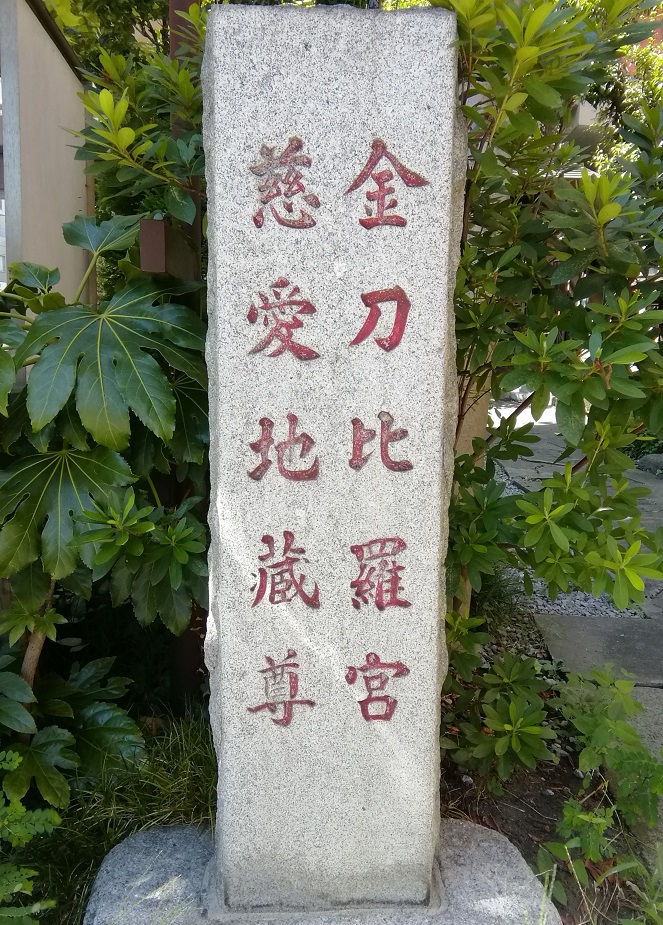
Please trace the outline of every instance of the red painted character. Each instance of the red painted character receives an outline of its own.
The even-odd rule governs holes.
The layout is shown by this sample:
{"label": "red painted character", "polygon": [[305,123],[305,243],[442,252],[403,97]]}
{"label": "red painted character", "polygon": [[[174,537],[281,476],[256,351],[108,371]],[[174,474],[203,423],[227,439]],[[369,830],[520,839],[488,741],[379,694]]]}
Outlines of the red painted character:
{"label": "red painted character", "polygon": [[262,145],[260,151],[261,161],[249,168],[261,181],[258,188],[261,206],[253,217],[254,224],[259,228],[263,226],[265,218],[265,206],[269,206],[271,213],[278,224],[286,227],[304,229],[316,226],[316,221],[309,212],[300,207],[296,215],[294,200],[299,195],[309,207],[317,208],[321,205],[318,196],[306,192],[301,167],[311,167],[312,159],[302,152],[303,146],[302,140],[296,136],[289,139],[287,146],[280,154],[276,153],[276,147]]}
{"label": "red painted character", "polygon": [[384,691],[388,683],[392,679],[404,677],[409,674],[409,669],[400,661],[390,663],[381,661],[380,657],[375,653],[367,653],[366,658],[366,663],[360,667],[348,666],[345,676],[347,683],[353,685],[358,677],[358,673],[362,674],[368,697],[358,702],[364,719],[368,721],[387,721],[392,718],[397,706],[397,699],[378,692]]}
{"label": "red painted character", "polygon": [[384,225],[403,226],[407,224],[406,219],[396,214],[386,214],[397,207],[398,203],[395,198],[390,198],[395,191],[395,187],[388,184],[394,179],[394,174],[390,168],[376,170],[382,160],[387,160],[407,187],[418,187],[428,185],[429,181],[406,167],[393,155],[388,151],[385,142],[379,138],[373,140],[371,153],[367,162],[357,177],[346,191],[346,195],[360,188],[370,178],[377,184],[377,189],[367,191],[366,196],[369,203],[375,203],[376,212],[374,216],[372,205],[364,205],[367,217],[359,219],[359,224],[368,229]]}
{"label": "red painted character", "polygon": [[268,551],[257,558],[264,564],[258,571],[258,582],[250,590],[257,590],[252,607],[262,602],[269,588],[268,600],[270,604],[278,604],[291,601],[299,597],[307,607],[316,608],[320,606],[318,585],[314,583],[313,590],[309,594],[304,587],[306,579],[303,573],[295,576],[295,567],[301,562],[308,563],[309,559],[305,558],[305,548],[294,546],[295,538],[293,532],[287,530],[283,532],[283,552],[277,561],[268,563],[268,560],[275,558],[275,541],[273,536],[265,534],[261,540],[267,547]]}
{"label": "red painted character", "polygon": [[293,716],[293,709],[296,705],[315,707],[315,701],[297,698],[299,683],[298,675],[296,671],[301,666],[293,660],[297,657],[296,651],[289,648],[286,657],[283,661],[278,663],[270,656],[265,656],[268,667],[258,671],[263,675],[265,691],[265,702],[257,706],[247,708],[248,712],[255,713],[265,710],[272,714],[271,719],[274,724],[285,727],[289,725]]}
{"label": "red painted character", "polygon": [[259,439],[249,444],[250,448],[261,456],[261,462],[252,470],[248,473],[249,477],[257,481],[262,479],[272,465],[272,461],[269,457],[271,448],[275,445],[278,471],[285,478],[292,481],[316,480],[320,470],[317,456],[308,468],[302,469],[289,468],[296,463],[296,455],[292,452],[295,448],[299,447],[299,459],[305,459],[316,442],[306,433],[296,434],[298,423],[298,417],[291,412],[287,416],[288,424],[288,434],[287,439],[276,444],[272,435],[274,423],[271,419],[264,417],[260,419],[261,435]]}
{"label": "red painted character", "polygon": [[[408,460],[392,460],[389,454],[389,444],[405,439],[408,435],[408,431],[403,428],[392,428],[393,418],[389,412],[383,410],[377,415],[381,422],[380,443],[380,450],[382,462],[386,468],[392,471],[399,472],[411,470],[414,465]],[[353,440],[352,455],[349,461],[349,466],[358,471],[367,463],[373,452],[372,450],[364,455],[364,446],[376,437],[376,430],[365,428],[360,418],[352,418]]]}
{"label": "red painted character", "polygon": [[301,316],[315,314],[317,309],[310,301],[300,297],[300,288],[293,285],[287,295],[281,291],[291,285],[287,279],[282,277],[272,284],[273,301],[262,292],[259,293],[260,305],[252,304],[247,315],[248,321],[254,325],[262,313],[262,325],[268,329],[263,339],[248,352],[252,354],[256,354],[274,345],[274,350],[267,355],[275,357],[289,351],[300,360],[307,360],[318,358],[320,354],[307,346],[294,342],[293,331],[305,327]]}
{"label": "red painted character", "polygon": [[391,333],[386,337],[378,337],[374,340],[383,350],[387,352],[397,347],[401,342],[406,325],[411,305],[410,301],[405,292],[399,285],[394,287],[362,294],[361,297],[364,304],[369,309],[369,313],[360,331],[349,344],[353,346],[363,342],[373,333],[381,316],[380,304],[387,302],[396,302],[394,322]]}
{"label": "red painted character", "polygon": [[360,609],[362,603],[367,605],[372,597],[377,608],[382,611],[388,607],[409,607],[412,603],[399,597],[399,592],[403,591],[400,581],[405,567],[396,563],[395,557],[406,548],[406,543],[399,537],[373,539],[367,543],[350,546],[360,565],[360,575],[350,583],[355,592],[351,602],[356,609]]}

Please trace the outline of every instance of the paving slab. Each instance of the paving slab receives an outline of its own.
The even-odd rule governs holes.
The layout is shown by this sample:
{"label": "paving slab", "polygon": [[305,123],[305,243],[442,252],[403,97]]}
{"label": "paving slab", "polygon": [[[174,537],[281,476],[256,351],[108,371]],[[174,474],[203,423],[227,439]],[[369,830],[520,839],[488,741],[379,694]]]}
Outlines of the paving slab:
{"label": "paving slab", "polygon": [[[561,925],[559,914],[544,897],[541,883],[530,870],[517,848],[504,836],[490,829],[460,820],[442,819],[439,854],[436,861],[440,894],[436,905],[418,908],[362,908],[336,912],[283,914],[268,912],[224,915],[222,921],[228,925],[399,925]],[[215,920],[204,914],[201,901],[207,864],[213,853],[212,833],[190,827],[155,827],[129,837],[113,849],[104,861],[93,887],[83,925],[208,925]]]}
{"label": "paving slab", "polygon": [[570,670],[584,674],[610,663],[632,675],[638,686],[663,688],[663,621],[648,619],[629,618],[585,617],[580,613],[576,615],[536,614],[535,619],[543,635],[552,657],[563,661]]}
{"label": "paving slab", "polygon": [[643,742],[657,758],[661,756],[663,749],[663,688],[637,687],[634,691],[634,696],[643,705],[643,712],[636,715],[633,719],[633,723],[642,737]]}

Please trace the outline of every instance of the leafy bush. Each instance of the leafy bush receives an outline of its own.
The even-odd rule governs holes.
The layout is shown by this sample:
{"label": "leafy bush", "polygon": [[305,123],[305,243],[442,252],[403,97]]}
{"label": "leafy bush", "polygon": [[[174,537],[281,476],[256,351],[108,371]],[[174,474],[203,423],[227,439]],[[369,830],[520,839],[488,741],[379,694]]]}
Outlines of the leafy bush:
{"label": "leafy bush", "polygon": [[[13,904],[20,895],[32,896],[37,871],[11,862],[0,862],[0,925],[32,925],[37,921],[32,917],[41,912],[54,907],[55,901],[48,900],[17,906]],[[37,809],[29,810],[16,798],[7,803],[0,793],[0,840],[8,843],[14,848],[23,847],[29,843],[35,835],[49,834],[60,824],[61,819],[54,809]],[[14,773],[18,771],[22,763],[21,756],[13,752],[0,752],[0,769]]]}

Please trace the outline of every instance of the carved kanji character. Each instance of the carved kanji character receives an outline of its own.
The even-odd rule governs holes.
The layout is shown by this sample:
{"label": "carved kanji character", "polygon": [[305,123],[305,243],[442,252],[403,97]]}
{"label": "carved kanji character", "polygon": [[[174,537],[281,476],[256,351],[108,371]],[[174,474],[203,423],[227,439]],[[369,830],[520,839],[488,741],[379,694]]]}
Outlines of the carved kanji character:
{"label": "carved kanji character", "polygon": [[399,592],[404,590],[400,582],[405,567],[396,563],[395,557],[407,548],[406,543],[399,537],[373,539],[367,543],[352,545],[351,550],[360,564],[359,576],[350,583],[354,593],[351,604],[358,610],[362,604],[368,604],[373,597],[377,609],[381,611],[389,607],[409,607],[412,603],[398,596]]}
{"label": "carved kanji character", "polygon": [[282,277],[275,281],[272,286],[273,300],[260,291],[260,305],[252,304],[247,315],[248,321],[254,325],[262,313],[262,325],[268,329],[264,338],[248,352],[252,354],[256,354],[274,345],[274,349],[268,356],[275,357],[289,351],[300,360],[307,360],[318,358],[320,354],[307,346],[294,342],[293,331],[304,326],[301,316],[315,314],[316,308],[309,300],[300,298],[300,288],[293,285],[287,295],[281,291],[291,285],[287,279]]}
{"label": "carved kanji character", "polygon": [[364,304],[369,310],[368,316],[356,337],[349,344],[353,346],[362,343],[373,333],[381,316],[380,304],[387,302],[396,302],[394,322],[391,333],[386,337],[376,337],[375,342],[386,352],[394,349],[400,344],[406,326],[411,304],[404,290],[399,285],[389,289],[378,290],[362,294],[361,297]]}
{"label": "carved kanji character", "polygon": [[396,214],[385,214],[396,208],[399,202],[394,198],[389,198],[395,191],[395,187],[388,184],[394,179],[394,173],[388,168],[376,170],[383,158],[389,162],[407,187],[418,187],[428,185],[429,181],[406,167],[393,155],[388,151],[385,142],[379,138],[373,140],[371,153],[367,162],[357,177],[346,191],[346,195],[360,188],[370,177],[376,182],[377,189],[367,191],[366,196],[369,203],[375,203],[376,211],[374,216],[372,206],[366,204],[365,209],[367,217],[359,219],[359,224],[368,229],[384,225],[403,226],[407,224],[406,219]]}
{"label": "carved kanji character", "polygon": [[361,672],[367,693],[367,697],[359,702],[362,715],[366,721],[387,721],[392,718],[397,706],[397,699],[382,693],[391,679],[404,677],[409,674],[409,670],[401,661],[391,662],[383,662],[376,653],[367,653],[365,664],[357,668],[353,666],[348,667],[345,676],[347,683],[353,685]]}
{"label": "carved kanji character", "polygon": [[316,608],[320,606],[318,585],[314,582],[313,590],[309,593],[303,588],[306,579],[303,573],[295,575],[295,568],[300,562],[309,563],[305,555],[305,549],[294,545],[295,538],[293,531],[285,530],[283,534],[283,552],[276,562],[268,562],[275,557],[275,543],[273,535],[264,534],[262,541],[269,550],[257,558],[263,563],[258,572],[258,583],[250,590],[257,590],[252,607],[262,602],[269,589],[268,598],[270,604],[277,604],[289,602],[299,597],[307,607]]}
{"label": "carved kanji character", "polygon": [[287,655],[283,661],[277,663],[271,656],[265,656],[268,668],[260,669],[259,673],[263,675],[265,694],[265,701],[257,706],[247,708],[248,712],[255,713],[266,710],[271,714],[272,723],[286,728],[292,720],[294,706],[304,706],[315,707],[315,701],[308,699],[302,699],[297,697],[299,686],[298,670],[300,666],[294,659],[298,656],[294,649],[288,649]]}
{"label": "carved kanji character", "polygon": [[254,224],[259,228],[263,226],[265,218],[264,206],[269,205],[271,213],[278,224],[286,227],[304,229],[315,226],[315,220],[309,212],[300,207],[296,215],[293,200],[300,195],[305,203],[312,208],[318,208],[321,202],[316,195],[306,192],[301,167],[311,167],[312,159],[302,152],[303,146],[302,140],[296,136],[289,139],[287,146],[280,154],[276,153],[276,147],[262,145],[260,151],[261,161],[257,164],[250,166],[250,170],[261,179],[258,190],[261,195],[260,201],[262,205],[253,217]]}
{"label": "carved kanji character", "polygon": [[305,459],[315,442],[306,432],[296,435],[298,417],[291,412],[287,415],[288,425],[288,434],[287,439],[276,444],[272,435],[275,422],[266,417],[260,419],[261,435],[259,439],[249,444],[250,448],[261,456],[261,462],[247,474],[256,481],[262,479],[271,466],[270,451],[274,445],[276,450],[278,472],[285,478],[294,481],[313,480],[317,478],[319,473],[319,465],[317,456],[308,468],[302,469],[290,468],[297,463],[293,449],[299,448],[299,459]]}
{"label": "carved kanji character", "polygon": [[[389,444],[405,439],[408,435],[408,431],[403,428],[392,428],[394,418],[390,413],[383,410],[377,415],[381,422],[380,445],[381,460],[385,467],[392,471],[399,472],[411,470],[414,466],[409,460],[392,460],[389,454]],[[376,430],[365,428],[360,418],[352,418],[353,440],[352,455],[349,461],[350,467],[358,471],[367,463],[373,451],[364,455],[364,446],[376,437]]]}

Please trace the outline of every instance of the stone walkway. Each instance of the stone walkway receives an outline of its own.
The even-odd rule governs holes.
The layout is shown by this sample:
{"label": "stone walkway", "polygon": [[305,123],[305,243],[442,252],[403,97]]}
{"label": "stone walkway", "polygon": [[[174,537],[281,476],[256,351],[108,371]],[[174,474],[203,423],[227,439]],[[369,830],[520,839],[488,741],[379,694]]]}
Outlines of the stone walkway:
{"label": "stone walkway", "polygon": [[[646,598],[640,613],[621,614],[607,602],[604,615],[597,615],[595,607],[585,607],[585,595],[569,595],[564,606],[565,613],[553,612],[535,614],[535,618],[553,657],[562,660],[572,671],[585,672],[609,663],[628,672],[636,684],[635,695],[643,705],[643,712],[633,719],[646,745],[659,757],[663,748],[663,581],[647,580],[646,585]],[[525,491],[538,489],[540,479],[545,478],[554,470],[563,471],[564,463],[555,462],[564,448],[564,441],[555,433],[554,408],[549,408],[539,422],[534,422],[534,433],[541,438],[539,443],[532,446],[534,457],[501,463],[510,479]],[[640,501],[643,526],[653,531],[663,523],[663,478],[634,467],[628,474],[631,484],[646,487],[652,493]],[[663,805],[655,837],[663,842]],[[509,414],[515,406],[505,405],[499,407],[503,415]],[[520,424],[533,420],[526,411],[520,418]]]}

